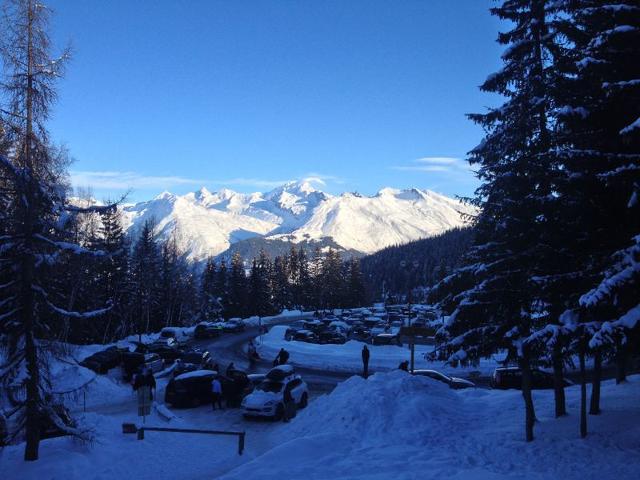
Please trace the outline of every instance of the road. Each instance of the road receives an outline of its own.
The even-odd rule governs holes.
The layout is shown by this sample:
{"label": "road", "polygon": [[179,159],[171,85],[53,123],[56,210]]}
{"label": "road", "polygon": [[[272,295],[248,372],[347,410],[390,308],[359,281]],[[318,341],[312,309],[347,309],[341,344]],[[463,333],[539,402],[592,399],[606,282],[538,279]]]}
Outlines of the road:
{"label": "road", "polygon": [[[236,334],[225,334],[215,339],[192,340],[192,344],[198,348],[208,350],[211,354],[213,359],[219,364],[222,369],[226,369],[232,361],[236,367],[251,373],[266,373],[272,366],[272,359],[261,359],[254,366],[250,365],[243,347],[252,339],[260,335],[259,327],[249,327],[244,332]],[[296,371],[302,376],[311,389],[318,393],[330,391],[339,383],[353,375],[352,373],[330,372],[296,366]],[[282,320],[269,326],[279,324],[289,324],[306,317],[293,316]]]}
{"label": "road", "polygon": [[[216,339],[204,340],[193,340],[193,346],[211,351],[212,356],[224,370],[232,361],[236,367],[251,373],[266,373],[272,366],[272,359],[262,359],[253,366],[249,365],[248,359],[243,348],[249,341],[260,334],[258,327],[249,327],[243,333],[235,334],[226,334]],[[306,367],[296,366],[296,371],[301,374],[309,386],[315,393],[330,392],[339,383],[340,383],[358,372],[330,372]],[[470,380],[480,387],[488,388],[490,384],[490,376],[469,376],[461,373],[460,377]],[[602,380],[615,378],[615,365],[602,365]],[[566,371],[565,376],[577,384],[580,380],[580,375],[577,370]],[[307,317],[299,316],[289,317],[271,325],[288,324]],[[628,374],[637,373],[639,368],[630,368]],[[592,372],[587,370],[587,381],[591,382]]]}

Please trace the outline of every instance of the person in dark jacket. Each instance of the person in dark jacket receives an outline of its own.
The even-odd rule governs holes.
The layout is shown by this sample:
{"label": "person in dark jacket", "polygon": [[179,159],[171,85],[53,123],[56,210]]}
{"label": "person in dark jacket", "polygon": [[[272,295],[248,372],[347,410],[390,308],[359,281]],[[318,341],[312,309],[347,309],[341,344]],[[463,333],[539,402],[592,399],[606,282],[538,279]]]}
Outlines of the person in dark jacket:
{"label": "person in dark jacket", "polygon": [[404,360],[406,361],[401,362],[398,368],[401,370],[408,372],[409,370],[409,364],[408,360]]}
{"label": "person in dark jacket", "polygon": [[282,365],[286,364],[289,358],[289,352],[287,351],[283,348],[282,347],[278,355],[278,365]]}
{"label": "person in dark jacket", "polygon": [[368,368],[369,364],[370,352],[367,346],[368,345],[364,345],[362,351],[363,372],[363,376],[366,380],[368,377]]}
{"label": "person in dark jacket", "polygon": [[143,379],[143,384],[148,386],[150,387],[150,391],[151,399],[153,400],[156,390],[156,381],[154,376],[151,370],[146,368]]}
{"label": "person in dark jacket", "polygon": [[291,392],[291,387],[287,386],[284,391],[283,396],[284,409],[283,410],[283,416],[282,418],[284,422],[288,422],[295,416],[296,410],[296,404]]}
{"label": "person in dark jacket", "polygon": [[232,371],[236,370],[235,366],[233,362],[231,362],[227,368],[226,371],[226,375],[229,376],[230,376]]}

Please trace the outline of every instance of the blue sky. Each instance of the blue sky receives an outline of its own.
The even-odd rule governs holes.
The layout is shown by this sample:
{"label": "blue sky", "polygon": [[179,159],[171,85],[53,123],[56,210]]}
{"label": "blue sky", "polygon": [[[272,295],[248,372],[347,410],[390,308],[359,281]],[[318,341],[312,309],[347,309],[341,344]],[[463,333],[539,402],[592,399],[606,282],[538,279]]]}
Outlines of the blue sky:
{"label": "blue sky", "polygon": [[65,79],[60,83],[59,100],[49,125],[54,139],[67,145],[75,161],[70,170],[76,186],[92,185],[97,198],[115,197],[130,188],[130,201],[145,200],[165,190],[180,194],[205,186],[212,191],[225,186],[240,191],[266,191],[285,181],[311,177],[327,192],[357,191],[369,195],[386,186],[427,188],[450,195],[470,195],[478,184],[462,159],[481,139],[483,131],[465,118],[465,113],[482,111],[500,100],[477,90],[488,74],[500,67],[500,48],[494,40],[502,25],[488,13],[491,0],[387,0],[248,1],[48,0],[55,13],[51,21],[57,46],[71,42],[74,54]]}

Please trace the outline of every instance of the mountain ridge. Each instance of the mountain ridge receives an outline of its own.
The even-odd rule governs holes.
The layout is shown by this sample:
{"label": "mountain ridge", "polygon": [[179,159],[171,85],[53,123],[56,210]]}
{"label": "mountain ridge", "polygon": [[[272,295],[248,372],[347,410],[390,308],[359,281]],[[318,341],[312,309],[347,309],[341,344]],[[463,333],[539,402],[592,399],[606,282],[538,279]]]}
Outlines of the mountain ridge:
{"label": "mountain ridge", "polygon": [[196,261],[221,255],[239,242],[259,238],[293,243],[312,242],[337,245],[347,251],[368,254],[389,246],[429,237],[464,224],[463,215],[475,213],[473,208],[459,201],[431,191],[414,188],[404,189],[384,188],[372,196],[346,192],[339,195],[332,195],[318,190],[309,182],[289,182],[264,193],[241,193],[225,188],[213,193],[204,187],[194,192],[178,195],[166,191],[147,201],[122,206],[124,228],[134,237],[147,220],[153,220],[160,239],[174,237],[179,247],[189,260]]}

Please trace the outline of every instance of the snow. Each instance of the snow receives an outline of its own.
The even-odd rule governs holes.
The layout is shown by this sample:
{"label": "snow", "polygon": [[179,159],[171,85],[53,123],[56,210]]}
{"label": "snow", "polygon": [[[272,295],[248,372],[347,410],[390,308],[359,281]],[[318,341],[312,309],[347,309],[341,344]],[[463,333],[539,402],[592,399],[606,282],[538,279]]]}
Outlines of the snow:
{"label": "snow", "polygon": [[622,129],[619,133],[623,135],[630,133],[634,130],[639,129],[640,129],[640,117],[634,121],[634,122]]}
{"label": "snow", "polygon": [[636,400],[640,395],[640,376],[630,376],[628,382],[620,385],[608,380],[602,383],[603,414],[589,417],[590,436],[585,440],[578,439],[579,386],[566,388],[569,417],[554,419],[553,391],[534,391],[536,410],[536,441],[524,443],[524,411],[521,392],[478,389],[453,390],[431,379],[395,371],[375,374],[367,380],[355,376],[340,384],[332,393],[317,398],[290,423],[244,421],[238,409],[212,412],[207,406],[194,409],[172,410],[158,405],[146,419],[147,426],[166,426],[165,415],[170,417],[170,427],[248,431],[244,456],[237,455],[235,438],[147,431],[143,441],[122,433],[122,422],[140,422],[135,415],[135,398],[81,415],[82,424],[93,428],[96,440],[90,445],[80,444],[69,438],[49,439],[41,443],[39,461],[23,462],[23,445],[8,446],[0,454],[0,471],[6,480],[88,480],[114,478],[157,479],[162,478],[185,479],[222,478],[228,480],[242,479],[305,478],[309,480],[332,478],[365,479],[526,479],[600,480],[604,478],[635,479],[640,465],[640,408]]}
{"label": "snow", "polygon": [[464,225],[461,213],[472,214],[474,210],[458,201],[430,191],[417,189],[399,190],[388,188],[371,197],[349,194],[333,196],[314,189],[310,182],[291,182],[266,193],[244,194],[225,189],[212,193],[205,189],[179,196],[165,192],[152,200],[122,207],[124,228],[134,235],[139,231],[146,220],[153,219],[157,222],[157,232],[162,239],[174,236],[181,251],[186,252],[188,259],[196,261],[222,253],[234,243],[253,237],[299,241],[308,240],[320,240],[331,236],[342,248],[371,253],[388,246],[435,235],[451,228]]}
{"label": "snow", "polygon": [[[323,345],[292,340],[288,341],[283,338],[288,326],[274,326],[262,338],[262,343],[256,345],[260,356],[268,359],[275,358],[282,347],[291,354],[288,362],[296,366],[333,371],[357,373],[362,371],[362,359],[361,354],[364,343],[352,340],[342,345]],[[458,375],[462,373],[479,372],[483,375],[490,375],[498,365],[503,356],[498,354],[493,358],[481,361],[478,367],[458,368],[447,365],[443,362],[428,361],[423,356],[433,351],[433,346],[423,345],[416,345],[414,360],[416,369],[434,369],[450,375]],[[396,369],[402,361],[409,360],[410,356],[409,348],[392,345],[368,345],[370,352],[369,370],[374,371],[380,371]]]}
{"label": "snow", "polygon": [[640,465],[640,407],[634,402],[640,392],[640,376],[631,377],[629,383],[616,386],[613,381],[603,382],[602,397],[605,408],[602,415],[589,417],[590,436],[585,440],[578,439],[578,416],[579,386],[567,388],[567,405],[571,416],[554,419],[553,391],[534,391],[537,415],[536,440],[530,444],[524,441],[524,408],[520,392],[473,389],[454,391],[437,381],[396,371],[372,376],[367,380],[355,376],[340,385],[329,395],[319,398],[289,424],[273,434],[275,448],[224,476],[224,480],[290,478],[320,479],[333,478],[364,479],[526,479],[600,480],[604,478],[635,479]]}
{"label": "snow", "polygon": [[190,378],[194,378],[210,376],[217,373],[211,370],[196,370],[194,371],[188,372],[175,377],[175,380],[182,380]]}

